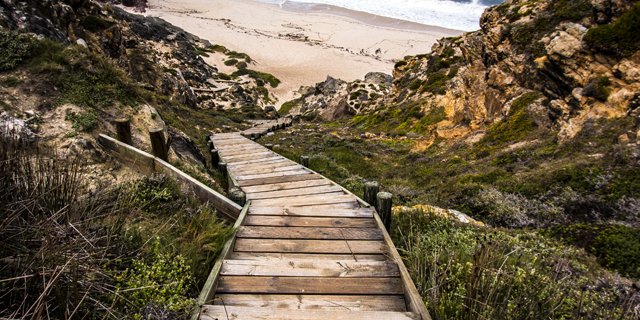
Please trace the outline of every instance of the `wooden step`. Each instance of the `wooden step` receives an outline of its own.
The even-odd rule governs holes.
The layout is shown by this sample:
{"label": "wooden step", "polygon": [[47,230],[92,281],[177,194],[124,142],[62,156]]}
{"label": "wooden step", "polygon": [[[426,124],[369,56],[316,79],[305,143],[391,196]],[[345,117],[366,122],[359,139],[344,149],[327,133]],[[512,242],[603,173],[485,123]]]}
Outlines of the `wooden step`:
{"label": "wooden step", "polygon": [[338,194],[334,195],[308,196],[292,199],[284,198],[272,199],[256,200],[252,201],[252,205],[259,207],[273,206],[278,207],[282,207],[289,206],[287,207],[302,206],[313,206],[326,204],[345,203],[352,203],[357,204],[357,201],[353,195],[345,195],[342,191]]}
{"label": "wooden step", "polygon": [[305,260],[276,262],[270,261],[232,260],[224,260],[220,275],[229,276],[263,276],[286,277],[328,277],[351,278],[355,277],[360,278],[391,278],[400,276],[396,263],[389,261],[366,261],[362,262],[348,261],[327,261]]}
{"label": "wooden step", "polygon": [[281,309],[261,308],[239,307],[231,306],[227,307],[223,306],[203,306],[200,316],[201,320],[237,320],[235,319],[249,320],[325,320],[329,319],[334,320],[410,320],[417,320],[421,318],[418,313],[379,311],[338,311],[316,310],[299,310]]}
{"label": "wooden step", "polygon": [[345,218],[307,217],[279,216],[261,216],[249,215],[245,222],[245,226],[271,226],[294,227],[340,227],[363,228],[373,228],[377,227],[373,218]]}
{"label": "wooden step", "polygon": [[268,173],[252,174],[234,174],[237,181],[246,180],[250,180],[270,178],[276,178],[294,175],[306,175],[312,172],[302,167],[296,169],[285,171],[272,172]]}
{"label": "wooden step", "polygon": [[255,174],[269,173],[274,172],[294,170],[299,169],[305,168],[301,165],[290,162],[283,162],[271,165],[250,167],[240,168],[233,168],[233,173],[235,176]]}
{"label": "wooden step", "polygon": [[390,295],[386,296],[374,295],[284,295],[262,294],[220,294],[215,296],[213,305],[220,305],[239,307],[264,308],[289,309],[295,310],[354,311],[391,311],[402,312],[406,311],[405,301],[403,295]]}
{"label": "wooden step", "polygon": [[220,276],[217,288],[216,293],[249,293],[292,294],[359,294],[392,295],[403,294],[402,284],[400,278],[396,277],[392,278],[356,278],[322,277],[270,277],[248,276]]}
{"label": "wooden step", "polygon": [[286,239],[257,239],[237,238],[234,251],[241,252],[265,252],[288,253],[317,253],[340,254],[383,254],[387,249],[383,241],[339,240],[308,240]]}
{"label": "wooden step", "polygon": [[282,164],[287,166],[293,164],[290,160],[280,157],[276,157],[266,161],[262,160],[263,159],[244,162],[237,162],[228,164],[229,169],[242,169],[248,167],[274,166]]}
{"label": "wooden step", "polygon": [[329,228],[307,227],[279,227],[257,226],[241,226],[237,233],[237,238],[272,239],[299,239],[322,240],[383,240],[384,238],[381,230],[377,228]]}
{"label": "wooden step", "polygon": [[373,210],[366,208],[360,208],[357,205],[350,208],[345,208],[337,204],[329,204],[329,205],[309,207],[257,207],[251,206],[249,209],[249,215],[274,215],[285,216],[328,217],[373,217]]}
{"label": "wooden step", "polygon": [[289,182],[324,179],[321,175],[313,173],[304,174],[289,176],[273,177],[248,180],[238,181],[240,187],[260,185]]}
{"label": "wooden step", "polygon": [[338,260],[340,261],[349,260],[362,262],[363,261],[389,261],[388,257],[382,254],[324,254],[284,253],[260,252],[232,252],[228,259],[241,260],[273,261],[310,260],[330,260],[334,261]]}
{"label": "wooden step", "polygon": [[330,180],[320,179],[322,180],[311,180],[305,181],[289,182],[256,186],[248,187],[244,187],[243,190],[248,194],[253,193],[278,191],[295,189],[312,187],[325,186],[335,186]]}
{"label": "wooden step", "polygon": [[266,199],[272,199],[286,197],[308,195],[317,195],[335,192],[341,192],[344,194],[342,187],[330,185],[321,186],[304,188],[282,190],[276,191],[262,192],[258,193],[245,191],[247,194],[247,199],[251,200]]}

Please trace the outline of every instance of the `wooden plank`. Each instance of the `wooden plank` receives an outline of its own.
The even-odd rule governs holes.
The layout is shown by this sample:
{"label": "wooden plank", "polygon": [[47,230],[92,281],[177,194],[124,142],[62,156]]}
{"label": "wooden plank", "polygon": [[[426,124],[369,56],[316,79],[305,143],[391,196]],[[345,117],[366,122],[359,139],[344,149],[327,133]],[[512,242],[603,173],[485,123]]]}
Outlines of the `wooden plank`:
{"label": "wooden plank", "polygon": [[340,254],[344,253],[353,254],[383,254],[387,250],[385,244],[381,241],[360,241],[356,240],[352,241],[338,240],[304,240],[272,239],[254,239],[238,238],[234,250],[238,252],[268,252],[291,253],[317,253]]}
{"label": "wooden plank", "polygon": [[312,208],[308,207],[261,207],[261,208],[253,206],[249,209],[249,214],[254,215],[273,215],[290,216],[337,217],[373,217],[373,212],[371,209],[363,208],[355,208],[349,209],[334,207],[337,205],[327,205],[325,206],[316,206]]}
{"label": "wooden plank", "polygon": [[[325,205],[333,203],[343,203],[343,201],[337,201],[330,200],[331,197],[342,196],[346,194],[340,189],[337,191],[333,190],[325,193],[320,192],[312,194],[294,195],[284,195],[284,194],[280,197],[274,197],[259,199],[254,199],[264,204],[266,200],[269,201],[282,204],[283,205],[274,205],[280,207],[284,207],[291,203],[295,203],[300,202],[297,200],[304,200],[312,202],[318,202],[315,200],[322,199],[324,196],[327,200],[328,198],[327,203],[318,203],[318,205]],[[354,209],[357,203],[354,199],[353,205]],[[348,200],[344,203],[350,203]],[[302,206],[294,204],[294,206]],[[266,205],[269,206],[274,206],[272,205]]]}
{"label": "wooden plank", "polygon": [[234,260],[224,260],[220,275],[223,276],[263,276],[286,277],[311,277],[368,278],[384,278],[399,277],[399,272],[395,262],[389,261],[366,261],[362,262],[348,261],[326,261],[303,260],[278,262],[268,261]]}
{"label": "wooden plank", "polygon": [[295,169],[287,171],[283,171],[267,173],[257,174],[240,174],[235,176],[238,181],[243,180],[251,180],[268,178],[279,177],[289,176],[296,175],[304,175],[310,172],[304,168],[298,168],[300,169]]}
{"label": "wooden plank", "polygon": [[234,168],[233,170],[234,174],[241,175],[259,174],[268,173],[272,173],[284,171],[297,170],[304,169],[304,166],[298,164],[292,163],[288,163],[284,162],[273,165],[261,166],[258,168],[253,168],[249,167],[243,168]]}
{"label": "wooden plank", "polygon": [[246,320],[325,320],[329,319],[336,320],[370,320],[374,319],[379,320],[416,320],[420,319],[418,314],[406,312],[374,311],[352,311],[306,310],[300,310],[280,309],[280,310],[268,308],[253,308],[230,306],[203,306],[200,320],[219,320],[217,319],[233,320],[239,319]]}
{"label": "wooden plank", "polygon": [[316,253],[312,254],[294,253],[284,253],[262,252],[234,252],[229,255],[228,259],[243,260],[274,261],[306,260],[338,260],[342,261],[346,260],[357,261],[389,261],[389,259],[386,255],[380,254],[320,254]]}
{"label": "wooden plank", "polygon": [[277,160],[281,159],[281,157],[274,154],[274,155],[266,157],[260,157],[252,159],[244,159],[246,160],[237,159],[233,161],[228,163],[229,164],[234,163],[232,164],[249,163],[256,163]]}
{"label": "wooden plank", "polygon": [[264,149],[268,151],[263,151],[255,153],[245,154],[226,156],[224,156],[225,161],[230,162],[236,162],[247,159],[262,158],[266,158],[270,156],[277,155],[267,149]]}
{"label": "wooden plank", "polygon": [[247,219],[245,225],[250,226],[271,226],[294,227],[340,227],[363,228],[375,228],[377,226],[372,218],[335,218],[313,217],[274,216],[258,216],[250,215]]}
{"label": "wooden plank", "polygon": [[[273,308],[299,310],[323,310],[328,311],[332,310],[369,311],[406,311],[405,301],[402,295],[390,295],[386,296],[374,295],[273,295],[251,294],[220,294],[215,296],[215,300],[214,305],[236,306],[238,307]],[[378,319],[375,317],[368,320]]]}
{"label": "wooden plank", "polygon": [[258,226],[243,226],[238,230],[237,237],[242,238],[282,239],[301,239],[324,240],[383,240],[382,232],[377,228],[330,228],[308,227],[280,227]]}
{"label": "wooden plank", "polygon": [[[279,206],[281,207],[288,206],[292,207],[297,206],[311,206],[327,204],[342,203],[353,203],[357,205],[357,201],[350,195],[346,195],[342,192],[335,195],[309,196],[304,196],[299,198],[293,199],[285,198],[271,199],[255,200],[253,204],[257,207],[266,206]],[[242,186],[242,181],[237,182]]]}
{"label": "wooden plank", "polygon": [[239,162],[241,163],[233,163],[229,165],[230,168],[237,169],[242,169],[254,167],[284,166],[288,166],[294,163],[289,160],[282,157],[278,157],[267,161],[249,161],[245,163]]}
{"label": "wooden plank", "polygon": [[262,179],[246,180],[240,181],[238,182],[241,187],[249,186],[262,185],[276,183],[291,182],[296,181],[315,180],[322,179],[321,175],[313,174],[305,174],[301,175],[297,175],[279,177],[263,178]]}
{"label": "wooden plank", "polygon": [[335,186],[332,182],[328,180],[323,179],[321,180],[316,180],[302,181],[281,183],[273,184],[258,186],[244,187],[243,189],[247,194],[252,193],[266,192],[295,189],[312,187],[323,186]]}
{"label": "wooden plank", "polygon": [[220,276],[216,293],[266,293],[289,294],[365,294],[388,295],[403,294],[401,279],[397,278],[341,278],[319,277],[268,277],[246,276]]}
{"label": "wooden plank", "polygon": [[244,155],[252,154],[261,152],[265,152],[266,148],[260,147],[250,147],[246,148],[236,148],[229,150],[224,150],[218,149],[220,154],[225,157],[229,156]]}
{"label": "wooden plank", "polygon": [[310,187],[306,188],[290,189],[286,190],[266,192],[254,193],[250,193],[245,190],[247,194],[247,199],[272,199],[284,197],[298,196],[309,195],[319,195],[327,193],[338,192],[344,193],[340,187],[331,185],[331,186]]}

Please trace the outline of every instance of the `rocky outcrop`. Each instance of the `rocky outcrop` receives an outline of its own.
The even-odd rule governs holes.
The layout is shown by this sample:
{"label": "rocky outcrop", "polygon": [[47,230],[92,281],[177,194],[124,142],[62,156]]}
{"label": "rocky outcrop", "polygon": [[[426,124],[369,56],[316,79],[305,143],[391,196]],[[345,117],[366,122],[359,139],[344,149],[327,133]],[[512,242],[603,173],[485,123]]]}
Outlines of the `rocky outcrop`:
{"label": "rocky outcrop", "polygon": [[[637,36],[621,27],[605,27],[612,32],[626,33],[629,38],[622,44],[604,44],[595,35],[599,26],[614,25],[621,16],[635,14],[631,8],[640,6],[635,2],[626,0],[605,1],[597,0],[574,1],[507,1],[503,4],[487,9],[480,20],[481,30],[458,37],[441,39],[432,47],[432,53],[414,56],[398,62],[393,73],[393,86],[389,94],[376,99],[361,99],[355,94],[356,101],[360,103],[354,123],[363,128],[386,131],[411,131],[434,138],[454,139],[475,136],[501,121],[510,119],[510,105],[525,94],[534,94],[540,97],[526,106],[537,128],[559,132],[560,140],[572,138],[581,128],[584,123],[595,117],[619,117],[632,114],[636,108],[633,99],[640,94],[640,55]],[[632,25],[639,19],[635,16],[624,24]],[[622,38],[622,34],[605,38]]]}
{"label": "rocky outcrop", "polygon": [[324,82],[317,83],[314,87],[304,87],[299,90],[302,96],[298,99],[296,108],[292,109],[290,113],[295,116],[299,116],[308,121],[316,120],[329,122],[349,118],[357,114],[358,110],[364,104],[379,98],[388,93],[392,83],[393,77],[383,73],[375,72],[371,72],[365,75],[364,81],[358,80],[351,83],[328,76]]}

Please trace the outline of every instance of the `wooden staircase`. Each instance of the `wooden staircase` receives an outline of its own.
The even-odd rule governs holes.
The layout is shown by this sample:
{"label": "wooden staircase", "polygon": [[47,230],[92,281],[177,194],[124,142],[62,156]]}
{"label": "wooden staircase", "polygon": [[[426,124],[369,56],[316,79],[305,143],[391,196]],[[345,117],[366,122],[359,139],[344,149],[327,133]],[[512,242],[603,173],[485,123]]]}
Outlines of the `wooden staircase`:
{"label": "wooden staircase", "polygon": [[212,283],[215,292],[200,310],[199,318],[204,320],[229,319],[430,319],[426,309],[376,212],[355,196],[326,178],[261,146],[237,133],[215,135],[211,137],[221,159],[226,161],[230,173],[251,202],[247,212],[239,218],[237,232]]}

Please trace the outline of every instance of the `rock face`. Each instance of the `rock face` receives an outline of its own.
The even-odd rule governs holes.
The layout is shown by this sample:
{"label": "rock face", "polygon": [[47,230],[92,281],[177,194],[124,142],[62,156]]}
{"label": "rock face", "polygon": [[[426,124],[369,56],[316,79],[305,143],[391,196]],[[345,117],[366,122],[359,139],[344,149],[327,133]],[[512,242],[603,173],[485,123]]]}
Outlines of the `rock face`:
{"label": "rock face", "polygon": [[[579,0],[575,1],[508,1],[501,5],[487,9],[480,20],[481,30],[458,37],[441,39],[433,47],[431,53],[411,57],[397,63],[393,73],[393,83],[388,93],[383,93],[379,96],[361,83],[344,84],[342,90],[330,97],[302,99],[300,113],[337,106],[339,101],[344,98],[357,114],[357,127],[387,131],[412,131],[436,138],[455,139],[476,135],[495,124],[510,119],[510,105],[525,94],[531,94],[537,97],[526,106],[536,125],[544,129],[560,132],[560,139],[569,139],[580,130],[585,122],[596,117],[618,117],[629,115],[637,117],[637,98],[640,94],[640,51],[621,51],[620,45],[603,45],[594,40],[595,28],[613,23],[638,3],[628,0],[602,1]],[[630,47],[640,48],[637,38],[631,34]],[[376,83],[377,75],[367,75],[364,83]]]}
{"label": "rock face", "polygon": [[325,121],[329,122],[349,118],[357,114],[358,110],[364,104],[379,98],[388,93],[392,83],[393,77],[384,73],[372,72],[365,75],[365,81],[358,80],[351,83],[328,76],[324,82],[317,83],[314,87],[303,87],[298,91],[303,95],[298,101],[297,106],[289,112],[295,116],[299,116],[308,121],[314,120]]}

